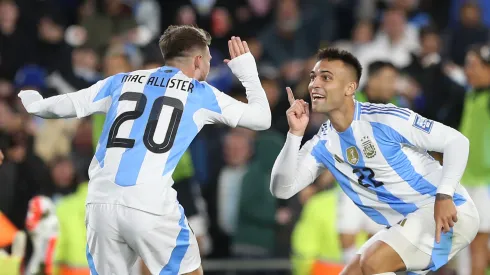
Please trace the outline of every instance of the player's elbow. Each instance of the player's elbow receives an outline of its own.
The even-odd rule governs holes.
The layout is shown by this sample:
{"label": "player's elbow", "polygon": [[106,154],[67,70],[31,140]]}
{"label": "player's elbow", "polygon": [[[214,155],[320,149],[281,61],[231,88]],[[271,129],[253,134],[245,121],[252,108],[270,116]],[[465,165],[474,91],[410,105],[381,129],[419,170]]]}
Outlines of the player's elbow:
{"label": "player's elbow", "polygon": [[456,133],[458,134],[453,135],[451,139],[445,144],[448,145],[453,145],[458,148],[461,152],[462,153],[468,152],[469,153],[470,142],[468,138],[461,133],[459,132]]}
{"label": "player's elbow", "polygon": [[284,200],[291,198],[294,194],[291,190],[290,186],[285,186],[280,184],[280,182],[285,182],[280,180],[280,177],[274,177],[274,175],[271,179],[270,190],[271,194],[275,197],[281,199],[286,199]]}
{"label": "player's elbow", "polygon": [[275,190],[272,187],[271,189],[271,194],[275,197],[279,199],[281,199],[285,200],[289,199],[294,195],[288,192],[281,191]]}
{"label": "player's elbow", "polygon": [[272,118],[270,109],[268,108],[264,110],[262,110],[260,115],[262,119],[260,121],[257,125],[257,129],[254,129],[259,131],[268,130],[271,126],[272,122]]}

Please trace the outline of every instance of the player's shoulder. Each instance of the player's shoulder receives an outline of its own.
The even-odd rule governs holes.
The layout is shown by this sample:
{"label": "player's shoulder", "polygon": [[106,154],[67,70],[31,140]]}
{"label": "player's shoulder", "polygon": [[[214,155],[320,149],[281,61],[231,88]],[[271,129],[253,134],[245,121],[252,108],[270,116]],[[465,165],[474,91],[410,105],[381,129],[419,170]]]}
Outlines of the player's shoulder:
{"label": "player's shoulder", "polygon": [[413,115],[415,113],[407,108],[399,107],[391,103],[385,104],[374,103],[364,102],[358,102],[358,106],[359,120],[364,121],[383,123],[386,124],[399,123],[402,121],[409,121]]}

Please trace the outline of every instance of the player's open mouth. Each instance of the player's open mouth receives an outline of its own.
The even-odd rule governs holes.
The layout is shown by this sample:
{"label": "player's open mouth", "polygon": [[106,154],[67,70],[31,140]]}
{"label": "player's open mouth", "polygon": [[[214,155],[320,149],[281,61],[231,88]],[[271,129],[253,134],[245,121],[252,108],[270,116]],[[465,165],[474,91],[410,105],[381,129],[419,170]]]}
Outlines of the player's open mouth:
{"label": "player's open mouth", "polygon": [[312,100],[314,101],[321,100],[325,99],[325,96],[318,94],[312,94]]}

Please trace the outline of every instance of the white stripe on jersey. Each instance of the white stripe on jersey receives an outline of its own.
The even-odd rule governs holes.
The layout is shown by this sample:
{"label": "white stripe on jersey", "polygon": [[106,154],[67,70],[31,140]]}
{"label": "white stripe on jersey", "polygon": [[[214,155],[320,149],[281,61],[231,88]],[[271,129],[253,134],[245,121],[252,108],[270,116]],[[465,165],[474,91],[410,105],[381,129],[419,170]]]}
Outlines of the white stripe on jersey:
{"label": "white stripe on jersey", "polygon": [[[398,221],[402,219],[403,215],[394,210],[386,203],[379,201],[377,194],[372,190],[361,187],[357,182],[358,176],[353,173],[353,169],[349,164],[345,163],[340,163],[337,161],[335,161],[335,167],[342,173],[349,178],[350,186],[355,193],[360,194],[359,198],[363,206],[371,207],[378,210],[382,209],[381,214],[389,221]],[[328,133],[327,150],[335,154],[340,158],[343,159],[340,139],[338,135],[334,130],[330,130]]]}
{"label": "white stripe on jersey", "polygon": [[[174,169],[164,176],[163,173],[163,169],[155,169],[155,163],[159,163],[163,168],[172,150],[170,150],[164,153],[154,153],[147,149],[146,154],[139,173],[136,184],[155,181],[162,181],[167,178],[172,174]],[[172,113],[175,108],[164,105],[160,114],[159,119],[154,137],[154,141],[157,143],[163,142],[168,131],[175,131],[178,129],[166,129],[169,125]],[[171,88],[167,88],[165,92],[165,96],[179,99],[185,107],[189,92],[182,92],[177,85]],[[181,72],[176,73],[171,79],[183,80],[188,81],[192,81],[192,79],[186,76]],[[165,132],[161,130],[165,128]]]}
{"label": "white stripe on jersey", "polygon": [[[128,149],[119,147],[111,147],[106,153],[104,160],[104,166],[102,169],[96,158],[93,158],[89,173],[91,180],[97,172],[99,178],[105,178],[114,183],[123,153]],[[144,76],[143,84],[132,81],[125,81],[120,90],[120,95],[127,92],[139,93],[143,93],[149,76],[159,69],[154,69],[152,70],[142,70],[129,73],[129,78],[134,75]],[[121,124],[116,137],[124,138],[128,138],[134,123],[134,120],[128,120]],[[116,118],[122,113],[128,111],[135,110],[136,104],[134,101],[119,101],[118,104]]]}

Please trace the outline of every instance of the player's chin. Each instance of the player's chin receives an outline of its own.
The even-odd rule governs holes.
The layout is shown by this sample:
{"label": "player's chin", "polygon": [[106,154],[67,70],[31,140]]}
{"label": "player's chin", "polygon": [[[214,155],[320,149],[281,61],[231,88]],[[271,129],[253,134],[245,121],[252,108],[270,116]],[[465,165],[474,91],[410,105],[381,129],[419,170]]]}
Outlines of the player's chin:
{"label": "player's chin", "polygon": [[317,100],[312,100],[312,111],[315,112],[325,112],[327,111],[326,100],[324,99],[315,99]]}

